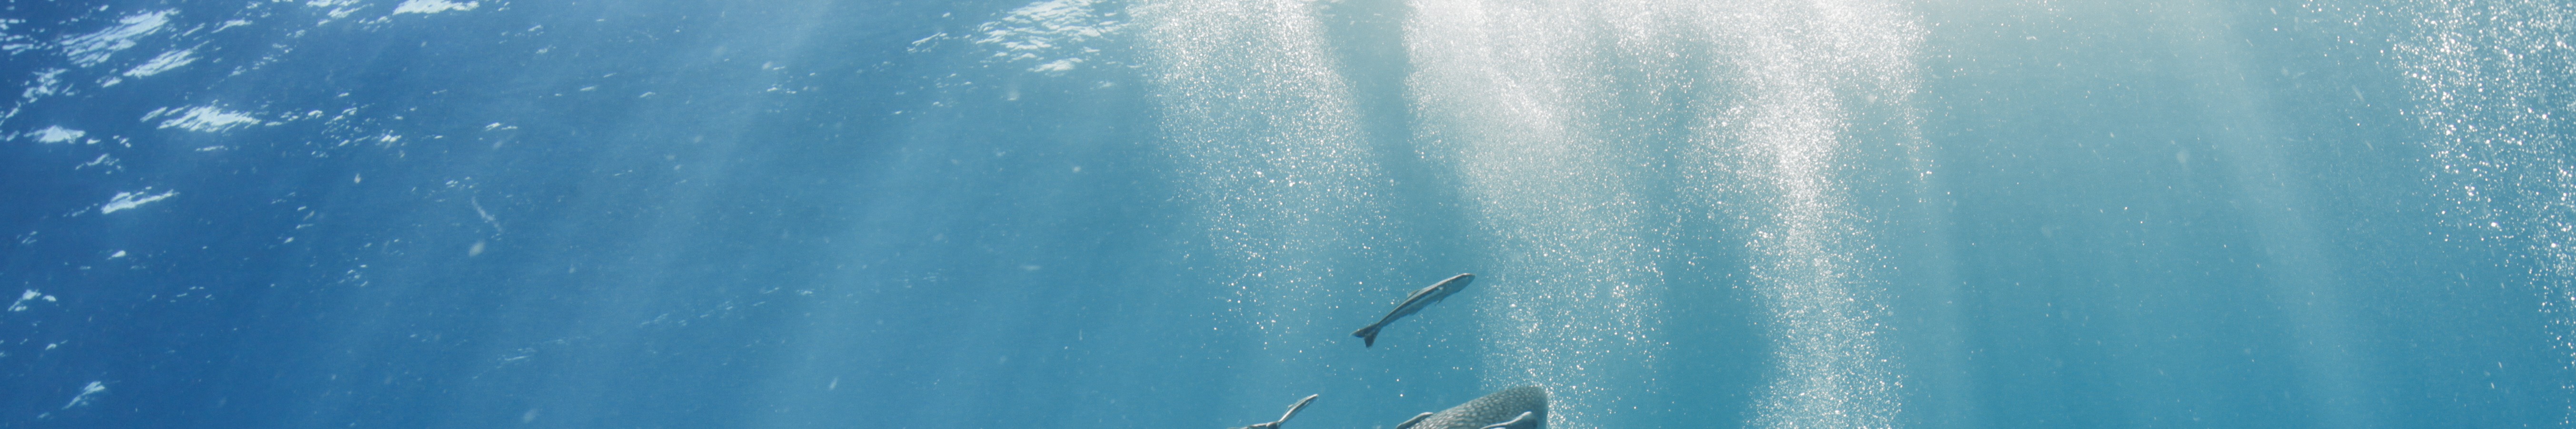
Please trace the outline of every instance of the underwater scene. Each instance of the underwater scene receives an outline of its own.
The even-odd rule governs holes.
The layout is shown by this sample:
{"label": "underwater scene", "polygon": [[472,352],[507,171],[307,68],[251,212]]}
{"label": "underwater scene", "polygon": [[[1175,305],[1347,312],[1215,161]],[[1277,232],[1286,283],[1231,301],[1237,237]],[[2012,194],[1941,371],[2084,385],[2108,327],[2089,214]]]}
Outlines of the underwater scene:
{"label": "underwater scene", "polygon": [[0,328],[0,428],[1169,428],[1330,429],[1931,428],[2576,428],[2576,11],[2567,0],[9,0],[0,11]]}

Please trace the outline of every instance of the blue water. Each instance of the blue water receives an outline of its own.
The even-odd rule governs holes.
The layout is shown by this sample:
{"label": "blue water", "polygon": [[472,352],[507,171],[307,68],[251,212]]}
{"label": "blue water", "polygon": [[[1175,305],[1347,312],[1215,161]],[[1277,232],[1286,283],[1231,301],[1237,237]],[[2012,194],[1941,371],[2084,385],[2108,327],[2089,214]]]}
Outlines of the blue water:
{"label": "blue water", "polygon": [[[782,428],[1233,427],[1269,421],[1298,397],[1323,395],[1288,427],[1382,428],[1513,385],[1550,390],[1549,428],[2576,427],[2576,51],[2576,6],[2553,0],[2208,1],[1156,0],[526,2],[413,0],[31,2],[0,4],[0,104],[0,360],[0,428]],[[1373,348],[1349,336],[1418,287],[1471,271],[1473,287],[1385,329]]]}

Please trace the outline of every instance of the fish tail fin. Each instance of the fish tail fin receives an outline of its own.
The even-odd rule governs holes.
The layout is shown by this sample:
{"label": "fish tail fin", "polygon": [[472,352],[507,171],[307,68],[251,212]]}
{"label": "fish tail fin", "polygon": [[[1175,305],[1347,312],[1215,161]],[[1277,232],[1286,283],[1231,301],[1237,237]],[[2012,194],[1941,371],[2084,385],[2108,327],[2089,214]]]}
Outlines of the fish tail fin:
{"label": "fish tail fin", "polygon": [[1364,339],[1364,347],[1373,347],[1374,340],[1382,326],[1380,325],[1373,325],[1362,328],[1351,335]]}

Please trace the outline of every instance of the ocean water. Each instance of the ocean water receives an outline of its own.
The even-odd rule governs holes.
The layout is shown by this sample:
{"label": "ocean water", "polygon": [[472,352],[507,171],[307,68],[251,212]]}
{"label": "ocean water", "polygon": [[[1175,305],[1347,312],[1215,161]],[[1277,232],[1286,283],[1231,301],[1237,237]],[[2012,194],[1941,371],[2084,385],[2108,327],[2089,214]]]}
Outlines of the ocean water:
{"label": "ocean water", "polygon": [[[2576,9],[2562,0],[2146,1],[1958,0],[1192,0],[756,1],[255,0],[231,2],[19,0],[1,5],[0,197],[0,428],[1226,428],[1270,421],[1298,397],[1322,395],[1287,427],[1382,428],[1510,386],[1540,385],[1552,393],[1547,428],[2460,428],[2576,428]],[[1387,328],[1371,348],[1350,337],[1412,291],[1459,272],[1479,275],[1470,288]]]}

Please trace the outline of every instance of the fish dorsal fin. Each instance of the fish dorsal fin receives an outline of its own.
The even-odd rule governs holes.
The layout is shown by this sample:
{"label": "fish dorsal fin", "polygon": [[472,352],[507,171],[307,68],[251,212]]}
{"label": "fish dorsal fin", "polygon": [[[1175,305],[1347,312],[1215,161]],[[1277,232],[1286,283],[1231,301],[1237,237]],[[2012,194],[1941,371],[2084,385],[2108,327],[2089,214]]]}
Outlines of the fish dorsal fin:
{"label": "fish dorsal fin", "polygon": [[1409,429],[1436,414],[1431,412],[1425,412],[1419,414],[1404,422],[1398,425],[1393,429]]}

